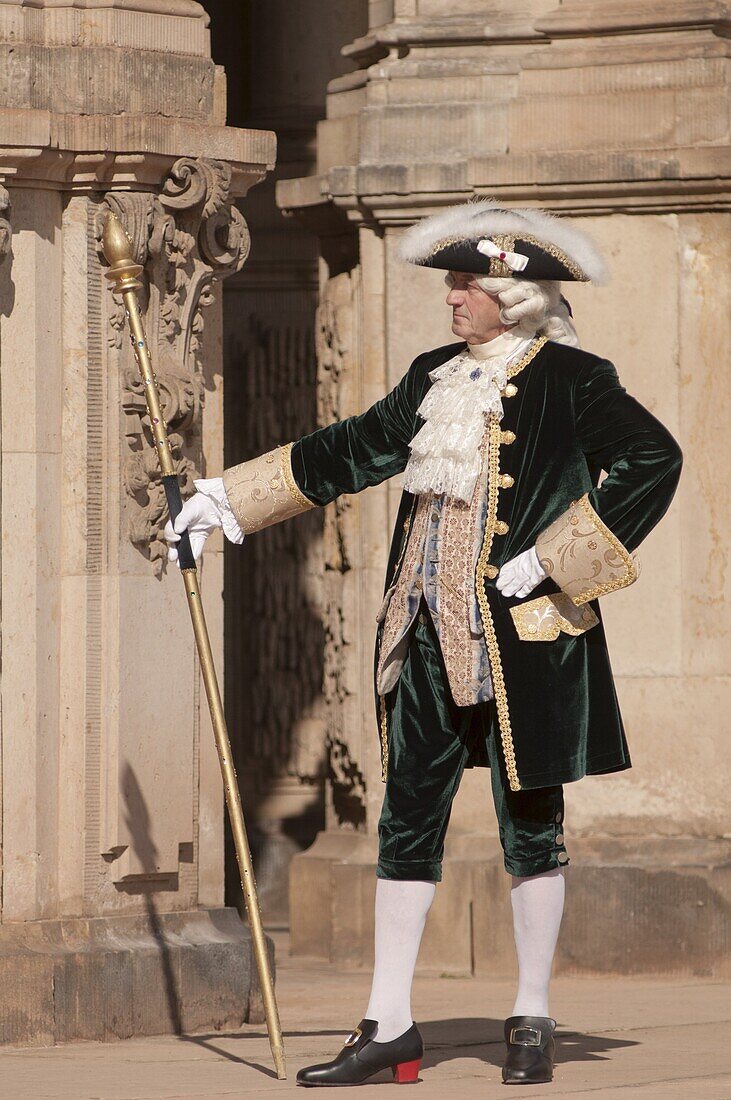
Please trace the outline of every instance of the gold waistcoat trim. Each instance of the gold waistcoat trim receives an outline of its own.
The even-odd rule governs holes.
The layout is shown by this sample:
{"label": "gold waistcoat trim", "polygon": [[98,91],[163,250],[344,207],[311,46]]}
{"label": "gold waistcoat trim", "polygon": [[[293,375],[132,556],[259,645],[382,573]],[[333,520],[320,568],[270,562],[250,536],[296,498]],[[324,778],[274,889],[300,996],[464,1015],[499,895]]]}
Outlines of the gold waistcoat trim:
{"label": "gold waistcoat trim", "polygon": [[[394,581],[398,576],[406,551],[409,540],[411,526],[415,515],[415,507],[411,511],[404,522],[403,529],[404,533],[402,543],[393,572],[390,585],[386,593],[382,607],[378,614],[377,621],[382,621],[385,617],[393,590]],[[381,779],[385,784],[389,757],[388,742],[388,715],[385,697],[379,694],[379,723],[381,743],[381,760],[382,768]]]}

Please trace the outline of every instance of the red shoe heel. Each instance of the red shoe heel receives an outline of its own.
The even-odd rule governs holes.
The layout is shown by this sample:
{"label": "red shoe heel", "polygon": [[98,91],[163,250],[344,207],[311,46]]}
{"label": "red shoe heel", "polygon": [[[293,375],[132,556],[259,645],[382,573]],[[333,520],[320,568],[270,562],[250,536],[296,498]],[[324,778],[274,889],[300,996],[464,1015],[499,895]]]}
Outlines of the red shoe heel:
{"label": "red shoe heel", "polygon": [[418,1077],[421,1060],[420,1058],[415,1060],[398,1064],[392,1070],[395,1082],[400,1084],[405,1083],[414,1083],[418,1081]]}

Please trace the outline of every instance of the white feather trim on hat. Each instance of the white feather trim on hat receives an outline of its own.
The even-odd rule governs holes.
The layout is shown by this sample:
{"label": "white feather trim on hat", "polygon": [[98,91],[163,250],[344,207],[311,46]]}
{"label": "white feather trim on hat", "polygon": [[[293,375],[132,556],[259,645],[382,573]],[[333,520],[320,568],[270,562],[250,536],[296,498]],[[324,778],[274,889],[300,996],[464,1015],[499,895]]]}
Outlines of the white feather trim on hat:
{"label": "white feather trim on hat", "polygon": [[471,202],[452,207],[416,223],[407,229],[399,241],[397,255],[402,261],[416,263],[427,259],[441,242],[449,240],[475,240],[500,235],[519,236],[524,234],[558,248],[583,271],[591,282],[602,284],[608,281],[607,265],[596,243],[581,230],[575,228],[568,220],[562,219],[541,210],[529,208],[513,209],[502,207],[492,199],[476,203]]}

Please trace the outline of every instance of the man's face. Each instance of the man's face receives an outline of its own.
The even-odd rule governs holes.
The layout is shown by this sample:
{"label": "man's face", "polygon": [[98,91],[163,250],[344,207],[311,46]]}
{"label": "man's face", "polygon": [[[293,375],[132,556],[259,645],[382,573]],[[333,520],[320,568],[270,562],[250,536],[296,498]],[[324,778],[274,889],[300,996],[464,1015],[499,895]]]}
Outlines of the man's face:
{"label": "man's face", "polygon": [[500,305],[497,296],[487,293],[475,282],[479,276],[473,274],[449,271],[445,280],[449,289],[445,302],[453,309],[452,330],[455,335],[471,344],[484,343],[509,329],[499,318]]}

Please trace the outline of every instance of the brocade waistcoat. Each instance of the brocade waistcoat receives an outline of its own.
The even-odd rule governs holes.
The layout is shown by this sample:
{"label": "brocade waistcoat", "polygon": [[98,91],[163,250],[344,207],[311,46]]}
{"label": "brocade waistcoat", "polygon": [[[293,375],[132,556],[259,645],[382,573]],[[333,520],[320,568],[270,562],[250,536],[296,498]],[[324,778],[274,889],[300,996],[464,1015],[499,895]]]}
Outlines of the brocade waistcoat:
{"label": "brocade waistcoat", "polygon": [[394,585],[387,592],[379,617],[385,620],[377,673],[377,691],[384,696],[396,685],[406,657],[412,629],[423,594],[439,639],[451,692],[457,706],[466,706],[492,699],[493,693],[488,657],[475,590],[475,571],[482,542],[487,506],[487,480],[489,464],[485,459],[489,436],[485,430],[480,448],[482,458],[480,471],[470,504],[431,492],[419,495],[404,554]]}

